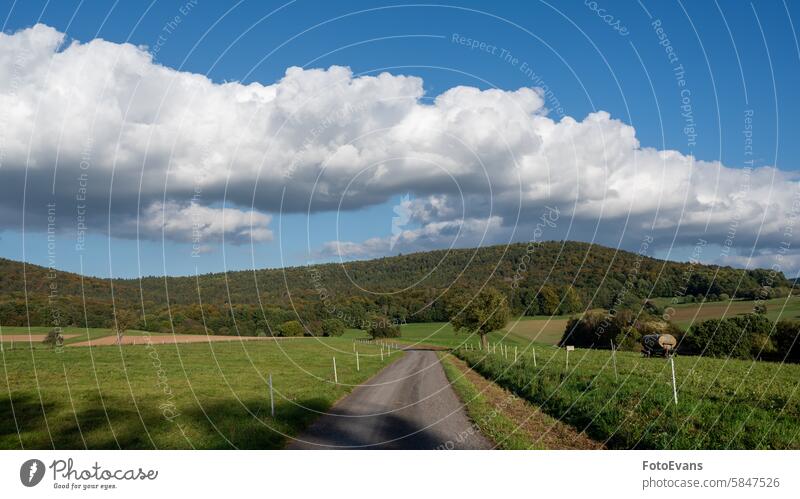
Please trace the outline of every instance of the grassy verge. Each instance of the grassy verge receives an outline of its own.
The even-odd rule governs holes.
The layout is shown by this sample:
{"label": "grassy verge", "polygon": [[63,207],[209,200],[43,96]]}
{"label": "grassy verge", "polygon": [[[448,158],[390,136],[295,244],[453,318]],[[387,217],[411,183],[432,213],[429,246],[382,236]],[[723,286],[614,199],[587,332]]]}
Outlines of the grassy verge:
{"label": "grassy verge", "polygon": [[497,444],[499,449],[526,449],[539,448],[525,435],[518,431],[518,427],[514,422],[499,411],[488,401],[451,361],[449,354],[441,353],[440,357],[446,375],[456,393],[465,405],[468,415],[484,435]]}
{"label": "grassy verge", "polygon": [[675,360],[677,374],[679,403],[674,405],[669,363],[662,359],[646,359],[634,353],[617,352],[617,377],[608,351],[576,350],[570,353],[568,369],[564,350],[548,347],[536,347],[538,364],[534,366],[529,353],[515,363],[498,355],[486,355],[482,352],[458,350],[457,354],[479,373],[534,404],[550,415],[581,430],[611,448],[694,449],[800,449],[800,366],[761,362],[684,357]]}
{"label": "grassy verge", "polygon": [[[282,448],[288,436],[296,434],[356,385],[366,380],[403,352],[396,352],[382,362],[376,346],[358,344],[360,370],[357,370],[352,340],[340,338],[310,339],[288,342],[204,343],[195,344],[51,349],[19,349],[2,351],[0,375],[0,449],[85,448],[107,449],[198,448]],[[271,417],[267,378],[272,374],[275,397],[275,418]],[[335,355],[339,385],[333,382],[333,359]]]}

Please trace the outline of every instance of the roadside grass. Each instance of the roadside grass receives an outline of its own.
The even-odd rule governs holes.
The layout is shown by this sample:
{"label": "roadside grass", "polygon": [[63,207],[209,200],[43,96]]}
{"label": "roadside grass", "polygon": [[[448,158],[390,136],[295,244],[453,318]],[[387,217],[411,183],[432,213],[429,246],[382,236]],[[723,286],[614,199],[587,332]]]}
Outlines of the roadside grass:
{"label": "roadside grass", "polygon": [[477,351],[457,350],[457,355],[485,377],[531,402],[555,418],[571,425],[613,449],[800,449],[800,365],[690,357],[675,357],[679,403],[674,405],[669,363],[662,358],[644,358],[633,352],[616,352],[618,380],[614,373],[610,351],[577,349],[569,354],[569,368],[566,367],[566,351],[553,347],[536,346],[537,364],[534,368],[529,349],[516,363],[511,360]]}
{"label": "roadside grass", "polygon": [[[290,342],[211,343],[67,348],[56,350],[34,348],[3,350],[0,377],[0,449],[63,449],[242,448],[275,449],[284,447],[287,437],[296,434],[356,385],[366,380],[402,353],[395,352],[381,363],[378,347],[358,343],[360,368],[357,372],[352,340],[341,338],[309,338]],[[275,418],[271,418],[267,376],[272,373],[275,395]],[[335,355],[339,384],[334,384],[332,360]]]}
{"label": "roadside grass", "polygon": [[519,431],[518,426],[490,403],[462,373],[452,362],[448,353],[440,353],[440,359],[446,375],[457,395],[464,404],[470,418],[482,433],[486,437],[493,441],[500,449],[512,450],[525,449],[541,449],[541,446],[536,446],[526,435]]}

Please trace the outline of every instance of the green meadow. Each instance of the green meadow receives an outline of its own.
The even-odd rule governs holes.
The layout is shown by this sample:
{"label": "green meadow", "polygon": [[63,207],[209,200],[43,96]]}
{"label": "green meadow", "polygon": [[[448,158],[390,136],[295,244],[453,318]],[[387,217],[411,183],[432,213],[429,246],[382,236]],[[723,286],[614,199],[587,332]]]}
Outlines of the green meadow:
{"label": "green meadow", "polygon": [[674,404],[669,361],[662,358],[645,358],[634,352],[616,352],[616,367],[610,351],[576,349],[568,354],[564,349],[537,344],[535,362],[530,347],[516,361],[497,354],[487,355],[483,352],[458,350],[457,354],[479,373],[538,406],[546,413],[581,430],[611,448],[676,449],[800,449],[800,365],[680,356],[675,358],[678,404]]}
{"label": "green meadow", "polygon": [[[77,449],[248,448],[271,449],[284,447],[287,437],[297,433],[356,385],[365,381],[402,352],[395,352],[381,361],[379,347],[358,343],[360,372],[356,366],[353,340],[346,338],[308,338],[280,341],[89,347],[3,349],[0,381],[0,449]],[[271,416],[268,380],[270,373],[273,379],[275,416]],[[339,384],[334,383],[333,362],[335,356]]]}

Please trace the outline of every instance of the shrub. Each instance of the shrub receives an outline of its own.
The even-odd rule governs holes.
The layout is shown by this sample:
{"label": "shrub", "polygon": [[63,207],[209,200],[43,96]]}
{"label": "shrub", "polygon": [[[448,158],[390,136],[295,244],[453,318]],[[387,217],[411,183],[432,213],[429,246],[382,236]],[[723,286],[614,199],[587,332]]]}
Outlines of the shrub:
{"label": "shrub", "polygon": [[641,338],[648,334],[671,334],[680,340],[682,333],[674,324],[660,320],[645,313],[635,314],[630,310],[623,309],[614,314],[591,312],[587,313],[581,319],[575,318],[570,320],[560,342],[560,346],[571,345],[582,348],[592,348],[609,349],[613,340],[615,348],[637,351],[641,349]]}
{"label": "shrub", "polygon": [[400,328],[388,318],[384,316],[377,316],[367,322],[367,332],[373,339],[382,338],[391,338],[400,337]]}
{"label": "shrub", "polygon": [[58,346],[62,346],[64,341],[63,336],[59,330],[54,328],[55,329],[51,329],[41,343],[55,347]]}
{"label": "shrub", "polygon": [[289,337],[299,337],[305,335],[305,329],[299,321],[295,320],[291,320],[281,324],[278,328],[278,336]]}
{"label": "shrub", "polygon": [[781,320],[776,325],[773,340],[776,350],[778,360],[783,360],[784,358],[788,361],[795,362],[800,362],[800,322],[787,320]]}
{"label": "shrub", "polygon": [[717,357],[729,357],[745,359],[772,353],[776,350],[770,338],[773,326],[772,322],[763,315],[759,314],[746,314],[728,319],[710,319],[694,325],[690,330],[682,346],[682,351],[693,354]]}
{"label": "shrub", "polygon": [[314,320],[305,324],[304,332],[304,336],[310,336],[315,337],[324,336],[323,327],[322,321],[318,320]]}

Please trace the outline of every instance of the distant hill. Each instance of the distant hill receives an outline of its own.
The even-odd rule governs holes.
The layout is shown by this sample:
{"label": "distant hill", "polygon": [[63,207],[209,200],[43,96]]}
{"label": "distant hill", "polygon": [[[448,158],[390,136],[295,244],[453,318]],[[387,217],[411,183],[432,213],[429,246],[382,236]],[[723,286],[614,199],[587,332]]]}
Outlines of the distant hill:
{"label": "distant hill", "polygon": [[[46,268],[28,264],[15,261],[0,258],[0,325],[27,325],[49,325],[58,320],[61,325],[107,327],[112,322],[111,289],[117,306],[145,312],[141,327],[158,331],[203,332],[206,327],[221,334],[253,334],[271,331],[278,323],[299,317],[307,322],[336,316],[353,327],[374,312],[407,322],[446,320],[445,302],[454,291],[469,292],[487,283],[505,293],[516,312],[533,314],[570,313],[590,307],[608,307],[634,298],[679,296],[748,297],[779,294],[794,285],[781,274],[771,275],[768,270],[747,270],[660,260],[587,243],[565,241],[540,243],[533,248],[524,243],[474,249],[440,250],[361,261],[275,269],[208,274],[202,276],[106,280],[59,271],[52,280]],[[25,292],[29,298],[26,311]]]}

